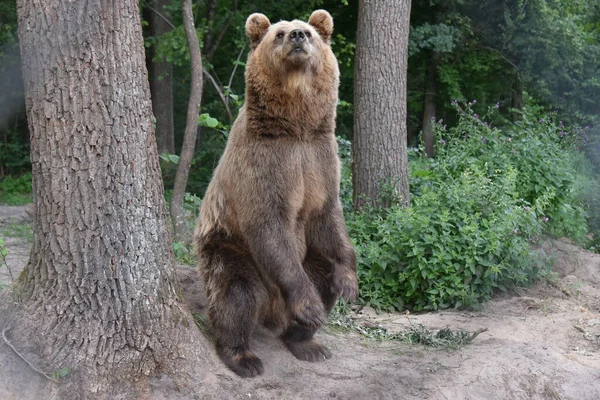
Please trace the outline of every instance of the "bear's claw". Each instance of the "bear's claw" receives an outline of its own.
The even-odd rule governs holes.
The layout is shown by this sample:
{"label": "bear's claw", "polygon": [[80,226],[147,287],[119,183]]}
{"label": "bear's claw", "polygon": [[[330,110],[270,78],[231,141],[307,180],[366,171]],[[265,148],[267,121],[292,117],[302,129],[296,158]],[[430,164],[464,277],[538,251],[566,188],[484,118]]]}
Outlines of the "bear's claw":
{"label": "bear's claw", "polygon": [[358,287],[358,282],[356,274],[352,272],[343,272],[345,273],[336,274],[334,275],[332,285],[332,292],[338,296],[342,297],[346,300],[351,302],[356,300],[359,292]]}
{"label": "bear's claw", "polygon": [[286,346],[291,353],[298,359],[305,361],[314,362],[323,361],[327,359],[331,358],[332,354],[330,350],[326,347],[322,345],[314,340],[302,342],[289,342],[285,343]]}

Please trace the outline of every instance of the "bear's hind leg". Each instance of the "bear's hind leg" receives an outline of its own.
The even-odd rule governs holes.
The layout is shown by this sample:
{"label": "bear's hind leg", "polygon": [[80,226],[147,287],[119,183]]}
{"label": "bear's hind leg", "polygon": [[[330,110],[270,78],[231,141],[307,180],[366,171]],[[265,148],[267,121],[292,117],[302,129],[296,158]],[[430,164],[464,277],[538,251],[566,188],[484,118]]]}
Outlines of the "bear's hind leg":
{"label": "bear's hind leg", "polygon": [[[332,355],[331,351],[326,347],[314,339],[314,335],[318,329],[303,326],[294,321],[290,327],[281,335],[281,339],[292,354],[298,359],[312,362],[328,360]],[[332,263],[320,255],[313,249],[309,248],[304,263],[304,269],[317,289],[321,296],[325,309],[328,314],[337,300],[337,296],[332,293],[331,286],[330,277],[333,267]]]}
{"label": "bear's hind leg", "polygon": [[250,350],[250,340],[257,323],[260,305],[267,299],[266,290],[258,277],[254,266],[250,260],[244,255],[231,248],[222,247],[217,250],[213,249],[207,261],[211,264],[206,270],[207,280],[206,284],[209,303],[209,317],[215,336],[217,353],[221,359],[233,372],[242,377],[254,377],[264,372],[262,361]]}

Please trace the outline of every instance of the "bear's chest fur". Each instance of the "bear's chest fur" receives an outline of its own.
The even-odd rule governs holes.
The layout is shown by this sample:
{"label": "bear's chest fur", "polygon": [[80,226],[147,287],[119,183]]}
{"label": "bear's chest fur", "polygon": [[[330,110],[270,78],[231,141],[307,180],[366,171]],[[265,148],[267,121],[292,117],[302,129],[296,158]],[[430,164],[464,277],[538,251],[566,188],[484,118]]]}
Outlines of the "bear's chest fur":
{"label": "bear's chest fur", "polygon": [[294,207],[297,211],[297,217],[299,221],[305,222],[313,216],[318,215],[325,206],[329,192],[327,183],[328,179],[328,175],[336,173],[335,168],[335,164],[325,162],[320,155],[321,150],[312,145],[304,145],[300,151],[300,170],[298,188],[293,199]]}

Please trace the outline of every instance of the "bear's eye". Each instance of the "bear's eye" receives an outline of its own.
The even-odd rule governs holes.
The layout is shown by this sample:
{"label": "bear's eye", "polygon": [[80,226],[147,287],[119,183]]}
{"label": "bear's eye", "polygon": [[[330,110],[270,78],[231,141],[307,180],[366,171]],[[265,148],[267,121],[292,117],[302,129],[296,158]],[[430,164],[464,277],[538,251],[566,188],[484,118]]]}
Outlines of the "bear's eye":
{"label": "bear's eye", "polygon": [[284,34],[283,32],[278,32],[276,36],[277,39],[279,39],[283,38]]}
{"label": "bear's eye", "polygon": [[311,35],[310,31],[306,31],[305,34],[306,37],[309,38],[311,37]]}

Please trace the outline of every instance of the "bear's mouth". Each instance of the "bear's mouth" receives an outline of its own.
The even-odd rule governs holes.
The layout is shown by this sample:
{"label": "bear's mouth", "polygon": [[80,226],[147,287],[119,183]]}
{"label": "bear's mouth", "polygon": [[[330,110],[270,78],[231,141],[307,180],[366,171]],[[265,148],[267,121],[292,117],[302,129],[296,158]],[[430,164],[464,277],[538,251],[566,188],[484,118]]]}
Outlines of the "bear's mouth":
{"label": "bear's mouth", "polygon": [[297,46],[293,48],[292,49],[288,54],[289,55],[294,55],[304,53],[306,54],[306,51],[302,48],[303,47]]}

